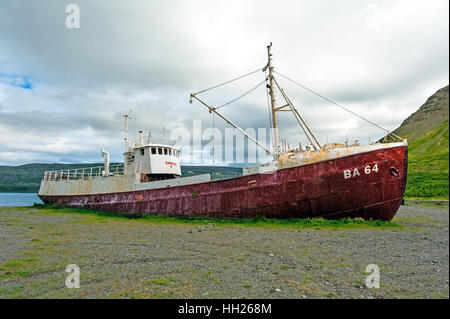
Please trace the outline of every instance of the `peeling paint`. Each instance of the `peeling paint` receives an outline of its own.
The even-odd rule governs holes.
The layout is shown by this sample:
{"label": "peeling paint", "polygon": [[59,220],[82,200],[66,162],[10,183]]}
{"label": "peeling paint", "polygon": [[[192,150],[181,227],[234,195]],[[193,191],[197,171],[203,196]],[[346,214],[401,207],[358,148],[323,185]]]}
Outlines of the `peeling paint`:
{"label": "peeling paint", "polygon": [[[235,217],[307,218],[312,217],[336,218],[349,217],[389,220],[394,216],[400,206],[406,185],[407,169],[407,142],[356,147],[353,152],[340,148],[322,153],[299,155],[303,157],[282,159],[277,170],[214,181],[202,181],[169,187],[135,190],[131,188],[126,191],[79,195],[61,195],[59,186],[54,186],[42,184],[39,196],[45,203],[76,207],[85,207],[105,211],[135,214],[148,214],[174,216]],[[97,187],[94,179],[83,187],[92,191]],[[345,170],[358,171],[350,178],[345,178]],[[54,182],[70,188],[69,181]],[[133,183],[133,179],[126,179],[119,183]],[[391,168],[396,168],[397,175],[391,173]]]}

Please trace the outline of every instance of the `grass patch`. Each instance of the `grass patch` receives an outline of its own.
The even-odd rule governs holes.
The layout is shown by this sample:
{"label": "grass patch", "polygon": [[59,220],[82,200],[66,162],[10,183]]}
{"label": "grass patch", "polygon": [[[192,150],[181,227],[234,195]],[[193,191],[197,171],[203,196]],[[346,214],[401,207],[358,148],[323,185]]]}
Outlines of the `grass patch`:
{"label": "grass patch", "polygon": [[155,284],[156,285],[164,286],[168,286],[176,282],[177,281],[176,279],[172,277],[168,277],[164,278],[164,277],[159,278],[155,277],[155,278],[146,282],[147,285]]}
{"label": "grass patch", "polygon": [[15,278],[26,277],[31,275],[37,270],[33,268],[34,263],[37,259],[30,260],[26,260],[14,259],[16,260],[11,260],[4,263],[0,266],[0,279],[11,278]]}
{"label": "grass patch", "polygon": [[448,200],[449,196],[449,172],[444,172],[420,171],[410,170],[408,173],[406,190],[405,191],[405,197],[410,199],[417,198],[437,199],[441,199]]}
{"label": "grass patch", "polygon": [[408,148],[408,171],[407,184],[405,192],[405,197],[410,198],[449,199],[449,122],[447,119],[437,128],[428,132],[421,137],[410,142]]}
{"label": "grass patch", "polygon": [[281,227],[298,228],[313,228],[319,230],[323,228],[348,229],[360,228],[389,229],[401,229],[403,226],[394,222],[375,220],[366,220],[359,218],[354,219],[350,218],[346,218],[337,220],[329,220],[321,218],[302,219],[298,218],[280,219],[260,217],[256,218],[217,218],[195,217],[173,217],[154,215],[145,215],[123,214],[105,212],[82,208],[65,208],[43,205],[35,205],[34,207],[40,209],[41,212],[51,214],[61,214],[68,213],[73,214],[88,215],[101,218],[126,219],[135,219],[140,221],[158,224],[175,224],[208,225],[212,224],[220,226],[243,226],[260,227],[277,228]]}

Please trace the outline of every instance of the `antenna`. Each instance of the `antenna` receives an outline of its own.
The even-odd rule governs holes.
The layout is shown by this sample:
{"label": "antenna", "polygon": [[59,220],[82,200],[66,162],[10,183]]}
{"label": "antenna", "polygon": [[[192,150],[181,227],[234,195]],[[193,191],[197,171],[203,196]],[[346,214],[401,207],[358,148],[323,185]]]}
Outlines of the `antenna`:
{"label": "antenna", "polygon": [[[131,107],[128,116],[127,114],[127,119],[135,120],[134,129],[135,130],[134,141],[137,141],[137,129],[136,120],[136,116],[133,116],[133,108]],[[128,129],[127,132],[128,134]]]}
{"label": "antenna", "polygon": [[125,118],[125,139],[124,137],[125,143],[125,152],[127,152],[129,147],[128,129],[128,122],[129,116],[130,115],[126,114],[122,116]]}
{"label": "antenna", "polygon": [[148,140],[147,139],[147,144],[153,143],[152,135],[151,131],[149,131]]}

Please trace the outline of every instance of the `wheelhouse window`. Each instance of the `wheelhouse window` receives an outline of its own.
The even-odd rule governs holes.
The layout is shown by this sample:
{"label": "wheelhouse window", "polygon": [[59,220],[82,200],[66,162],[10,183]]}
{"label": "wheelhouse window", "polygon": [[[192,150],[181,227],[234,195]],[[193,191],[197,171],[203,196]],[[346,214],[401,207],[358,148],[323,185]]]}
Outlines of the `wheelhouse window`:
{"label": "wheelhouse window", "polygon": [[172,156],[172,149],[169,149],[169,155]]}
{"label": "wheelhouse window", "polygon": [[161,155],[163,154],[162,148],[158,148],[158,154]]}
{"label": "wheelhouse window", "polygon": [[164,155],[168,155],[168,149],[166,148],[164,148]]}
{"label": "wheelhouse window", "polygon": [[151,154],[156,154],[157,153],[156,148],[152,147],[151,150]]}
{"label": "wheelhouse window", "polygon": [[143,156],[145,155],[145,149],[141,149],[140,151],[140,155]]}

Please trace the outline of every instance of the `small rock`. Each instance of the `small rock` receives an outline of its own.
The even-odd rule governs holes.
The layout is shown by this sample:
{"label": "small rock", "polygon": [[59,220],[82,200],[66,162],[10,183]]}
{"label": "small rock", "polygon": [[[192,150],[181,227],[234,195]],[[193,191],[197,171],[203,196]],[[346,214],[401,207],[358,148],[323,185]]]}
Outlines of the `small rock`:
{"label": "small rock", "polygon": [[301,295],[302,298],[307,298],[307,296],[305,295]]}
{"label": "small rock", "polygon": [[280,292],[281,292],[281,289],[277,288],[276,287],[275,291]]}
{"label": "small rock", "polygon": [[269,253],[270,258],[271,257],[275,257],[274,256],[272,253]]}
{"label": "small rock", "polygon": [[192,230],[189,230],[188,234],[189,233],[193,233]]}

